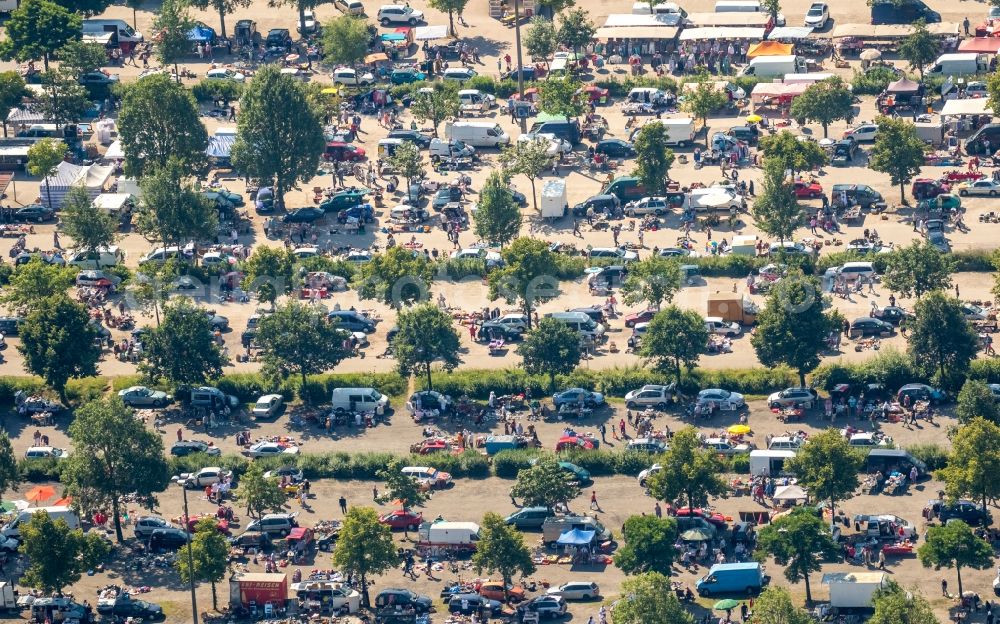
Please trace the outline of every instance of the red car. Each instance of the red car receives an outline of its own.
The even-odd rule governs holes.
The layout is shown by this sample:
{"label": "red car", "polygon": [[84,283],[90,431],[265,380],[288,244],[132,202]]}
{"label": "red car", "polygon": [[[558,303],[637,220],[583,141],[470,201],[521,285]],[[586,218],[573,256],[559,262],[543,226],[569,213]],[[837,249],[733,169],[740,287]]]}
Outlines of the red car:
{"label": "red car", "polygon": [[327,161],[343,162],[344,161],[359,161],[366,159],[366,153],[364,149],[349,143],[339,142],[327,142],[323,157]]}
{"label": "red car", "polygon": [[625,327],[630,328],[634,327],[636,324],[650,322],[656,314],[656,310],[648,309],[643,311],[625,315]]}
{"label": "red car", "polygon": [[813,182],[808,182],[801,180],[797,180],[794,184],[794,192],[796,197],[801,198],[815,198],[820,197],[823,193],[823,188],[819,183]]}
{"label": "red car", "polygon": [[380,523],[387,525],[392,529],[400,529],[417,530],[420,525],[423,521],[422,513],[405,510],[397,510],[384,514],[379,519]]}
{"label": "red car", "polygon": [[692,513],[687,506],[676,509],[673,515],[680,517],[686,517],[690,516],[702,518],[714,525],[721,528],[725,527],[727,523],[724,515],[699,508],[695,508]]}
{"label": "red car", "polygon": [[598,448],[599,442],[594,439],[586,437],[570,436],[564,436],[559,439],[555,448],[556,452],[560,452],[566,450],[593,450]]}
{"label": "red car", "polygon": [[607,105],[609,102],[609,89],[599,87],[596,85],[588,85],[581,89],[582,93],[586,94],[588,101],[593,103],[596,105]]}
{"label": "red car", "polygon": [[198,522],[206,518],[215,520],[215,526],[220,533],[227,536],[231,535],[231,529],[228,521],[224,519],[219,519],[212,515],[206,515],[193,516],[188,519],[187,524],[187,529],[189,533],[194,533]]}

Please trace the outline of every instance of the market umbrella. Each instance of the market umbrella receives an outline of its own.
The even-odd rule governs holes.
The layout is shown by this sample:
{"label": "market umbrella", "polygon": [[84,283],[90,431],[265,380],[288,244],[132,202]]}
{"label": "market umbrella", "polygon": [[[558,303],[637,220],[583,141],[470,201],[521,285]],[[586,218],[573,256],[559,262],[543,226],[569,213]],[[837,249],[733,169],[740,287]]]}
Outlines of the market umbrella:
{"label": "market umbrella", "polygon": [[300,57],[298,54],[290,54],[285,57],[285,61],[290,63],[298,61]]}
{"label": "market umbrella", "polygon": [[752,431],[749,425],[743,424],[737,424],[729,427],[727,430],[730,434],[737,435],[743,435],[748,434]]}
{"label": "market umbrella", "polygon": [[36,503],[52,498],[55,494],[55,489],[50,486],[36,486],[27,493],[25,497],[28,500]]}
{"label": "market umbrella", "polygon": [[717,602],[713,605],[713,610],[717,610],[724,611],[733,609],[739,606],[739,601],[729,598],[731,599],[724,599]]}
{"label": "market umbrella", "polygon": [[325,95],[335,95],[339,93],[339,89],[338,89],[334,87],[333,87],[322,88],[321,93]]}
{"label": "market umbrella", "polygon": [[874,49],[865,49],[860,53],[859,58],[866,61],[872,61],[881,58],[881,51]]}
{"label": "market umbrella", "polygon": [[681,535],[681,539],[685,541],[708,541],[712,539],[712,535],[710,535],[708,531],[702,528],[693,528],[683,532]]}
{"label": "market umbrella", "polygon": [[748,123],[759,123],[763,119],[760,115],[756,114],[750,114],[752,115],[748,115],[745,119]]}

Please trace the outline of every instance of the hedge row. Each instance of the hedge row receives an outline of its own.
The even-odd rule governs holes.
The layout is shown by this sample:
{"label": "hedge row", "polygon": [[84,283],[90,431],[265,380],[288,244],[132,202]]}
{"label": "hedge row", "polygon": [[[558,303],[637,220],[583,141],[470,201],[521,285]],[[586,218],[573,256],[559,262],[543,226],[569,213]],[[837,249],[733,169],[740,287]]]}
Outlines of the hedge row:
{"label": "hedge row", "polygon": [[[821,275],[829,268],[842,265],[847,262],[858,261],[870,261],[878,274],[884,272],[887,258],[892,254],[883,254],[867,255],[852,251],[842,251],[820,256],[815,262],[815,273]],[[992,261],[993,253],[980,250],[971,250],[969,251],[957,251],[949,254],[955,272],[993,272],[995,268]]]}

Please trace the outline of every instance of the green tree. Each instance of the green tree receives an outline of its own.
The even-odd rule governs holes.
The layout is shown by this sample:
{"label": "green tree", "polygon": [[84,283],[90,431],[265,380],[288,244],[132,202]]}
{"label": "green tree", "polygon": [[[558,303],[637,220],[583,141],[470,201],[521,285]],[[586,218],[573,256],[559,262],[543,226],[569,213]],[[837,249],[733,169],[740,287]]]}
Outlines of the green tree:
{"label": "green tree", "polygon": [[70,11],[74,11],[88,17],[100,14],[104,12],[110,4],[110,0],[56,0],[56,3]]}
{"label": "green tree", "polygon": [[251,6],[253,0],[195,0],[191,3],[199,9],[204,10],[213,9],[218,13],[220,21],[220,32],[223,39],[227,39],[226,20],[226,15],[234,13],[238,8],[247,8]]}
{"label": "green tree", "polygon": [[760,186],[761,190],[753,204],[751,212],[758,227],[766,233],[778,238],[781,242],[790,239],[802,220],[804,212],[795,195],[793,185],[785,173],[784,164],[778,159],[767,157],[764,162],[764,176]]}
{"label": "green tree", "polygon": [[393,154],[386,159],[388,165],[391,166],[395,173],[405,178],[407,183],[407,189],[414,184],[414,181],[424,177],[426,173],[419,147],[415,144],[405,140],[401,145],[398,146]]}
{"label": "green tree", "polygon": [[76,280],[72,270],[45,263],[36,258],[25,264],[17,266],[9,278],[8,283],[0,295],[0,302],[25,315],[40,306],[51,297],[64,295]]}
{"label": "green tree", "polygon": [[353,507],[347,512],[333,555],[333,564],[344,573],[360,580],[363,603],[366,607],[370,605],[368,589],[368,577],[382,573],[397,566],[399,561],[391,531],[389,527],[379,522],[378,516],[374,509],[367,507]]}
{"label": "green tree", "polygon": [[143,361],[139,367],[143,374],[153,381],[166,380],[176,385],[202,385],[209,379],[218,377],[229,362],[213,339],[210,321],[205,309],[196,306],[189,299],[181,298],[164,307],[163,323],[151,330],[144,340]]}
{"label": "green tree", "polygon": [[6,431],[0,431],[0,498],[8,489],[15,488],[20,484],[21,478],[16,459],[9,436]]}
{"label": "green tree", "polygon": [[656,572],[650,572],[626,579],[622,583],[620,593],[624,598],[615,604],[615,608],[611,612],[611,620],[613,624],[647,624],[651,623],[694,624],[696,619],[679,601],[672,587],[670,577]]}
{"label": "green tree", "polygon": [[460,339],[450,316],[433,304],[427,303],[400,312],[397,319],[398,332],[393,340],[392,345],[400,374],[408,375],[422,368],[426,375],[428,389],[432,389],[431,366],[436,361],[440,361],[445,371],[452,371],[460,362],[459,355]]}
{"label": "green tree", "polygon": [[650,493],[655,499],[670,502],[678,501],[683,497],[690,511],[696,506],[707,505],[710,496],[719,496],[727,490],[727,485],[721,474],[723,466],[718,456],[709,450],[702,448],[698,432],[694,427],[689,426],[680,430],[672,437],[669,449],[662,457],[660,463],[663,469],[648,479],[647,486]]}
{"label": "green tree", "polygon": [[359,297],[363,300],[372,299],[397,308],[427,299],[428,294],[427,290],[433,275],[433,267],[422,254],[416,254],[399,246],[386,249],[383,253],[375,255],[370,261],[361,265],[355,280]]}
{"label": "green tree", "polygon": [[928,31],[925,20],[922,18],[913,23],[913,31],[900,42],[899,51],[899,57],[909,62],[910,68],[919,70],[921,82],[924,78],[924,70],[925,66],[935,61],[940,53],[940,45],[936,37]]}
{"label": "green tree", "polygon": [[544,59],[548,69],[548,60],[556,51],[558,44],[556,29],[554,23],[549,19],[536,15],[531,20],[525,34],[524,45],[529,56]]}
{"label": "green tree", "polygon": [[453,37],[458,37],[454,22],[454,15],[457,14],[461,16],[469,0],[428,0],[429,6],[437,10],[448,14],[449,22],[449,34]]}
{"label": "green tree", "polygon": [[515,482],[510,492],[511,496],[520,499],[523,507],[533,507],[537,506],[550,508],[559,503],[566,504],[580,494],[580,488],[566,471],[565,472],[553,458],[542,457],[534,465],[519,471]]}
{"label": "green tree", "polygon": [[869,620],[869,624],[940,624],[929,602],[915,590],[904,591],[895,582],[890,580],[887,586],[880,589],[875,593],[873,600],[874,613]]}
{"label": "green tree", "polygon": [[963,426],[959,427],[951,437],[952,449],[948,457],[947,466],[940,471],[940,478],[945,482],[947,495],[952,499],[969,496],[980,500],[985,508],[989,500],[1000,496],[1000,483],[996,480],[997,470],[1000,466],[1000,426],[980,416],[976,416]]}
{"label": "green tree", "polygon": [[961,377],[978,351],[978,337],[975,330],[965,317],[959,301],[949,297],[941,291],[934,291],[917,301],[914,309],[915,319],[907,325],[912,330],[908,338],[908,351],[915,364],[929,374],[937,371],[941,383],[946,384]]}
{"label": "green tree", "polygon": [[933,290],[941,290],[949,288],[952,284],[951,273],[954,268],[954,261],[926,241],[914,241],[908,246],[899,248],[885,256],[885,267],[882,273],[882,284],[892,292],[897,292],[906,297],[915,297],[920,299],[922,295]]}
{"label": "green tree", "polygon": [[259,322],[256,339],[264,353],[264,367],[266,372],[284,379],[290,374],[298,373],[301,381],[302,395],[308,402],[309,393],[305,391],[308,375],[318,374],[333,368],[350,354],[343,347],[348,333],[327,319],[325,309],[293,301],[277,306],[275,313],[262,318]]}
{"label": "green tree", "polygon": [[521,237],[515,240],[502,251],[503,268],[492,272],[489,277],[489,296],[491,301],[502,298],[511,303],[520,302],[522,311],[528,318],[528,327],[532,326],[532,314],[536,303],[556,297],[559,293],[558,282],[552,274],[556,265],[556,258],[545,241]]}
{"label": "green tree", "polygon": [[[250,292],[257,292],[259,300],[269,302],[273,308],[277,296],[288,294],[292,289],[294,277],[294,258],[290,252],[283,248],[262,245],[256,247],[248,259],[241,264],[244,275],[243,288]],[[261,287],[269,285],[266,289]]]}
{"label": "green tree", "polygon": [[504,587],[505,599],[508,593],[507,588],[512,584],[515,573],[525,577],[534,573],[536,569],[532,559],[532,553],[525,544],[523,534],[515,528],[507,525],[502,516],[493,512],[487,512],[481,521],[479,539],[472,557],[472,562],[478,575],[485,571],[500,574]]}
{"label": "green tree", "polygon": [[190,91],[179,85],[164,74],[155,74],[121,88],[121,106],[117,123],[125,155],[124,164],[126,173],[140,179],[165,166],[172,160],[180,164],[185,174],[193,174],[205,164],[205,151],[208,140],[207,130],[201,121],[195,100]]}
{"label": "green tree", "polygon": [[91,401],[76,410],[74,419],[68,430],[74,452],[62,464],[61,478],[74,498],[74,503],[87,511],[111,508],[118,542],[122,543],[124,539],[121,526],[121,502],[126,496],[133,495],[150,502],[155,493],[163,491],[169,483],[170,473],[164,454],[162,438],[134,416],[133,411],[116,396],[110,399]]}
{"label": "green tree", "polygon": [[386,468],[377,472],[376,476],[383,480],[384,484],[382,496],[377,497],[376,502],[383,504],[399,501],[399,505],[405,510],[422,505],[429,498],[429,494],[422,488],[415,478],[403,472],[404,465],[402,461],[395,459],[388,464]]}
{"label": "green tree", "polygon": [[98,70],[108,62],[107,50],[103,45],[95,43],[89,43],[78,40],[69,40],[57,53],[60,64],[60,70],[73,78],[78,79],[83,74]]}
{"label": "green tree", "polygon": [[838,430],[828,429],[811,437],[795,456],[786,463],[786,469],[795,474],[800,485],[806,489],[812,497],[819,501],[829,501],[831,513],[835,512],[835,503],[851,495],[859,486],[858,473],[861,466],[859,457]]}
{"label": "green tree", "polygon": [[228,562],[229,548],[226,538],[217,528],[217,521],[212,518],[204,518],[197,523],[191,545],[191,556],[190,566],[188,556],[178,556],[175,561],[175,567],[183,583],[191,583],[192,577],[195,582],[211,582],[213,609],[218,611],[216,584],[224,579],[229,568]]}
{"label": "green tree", "polygon": [[[368,52],[368,42],[369,36],[366,19],[352,15],[343,15],[327,22],[323,28],[321,43],[327,61],[331,63],[348,65],[354,67],[363,62]],[[358,71],[356,75],[356,80],[360,79],[362,72]]]}
{"label": "green tree", "polygon": [[707,73],[702,73],[697,77],[694,89],[685,92],[684,96],[683,109],[698,119],[702,119],[706,137],[706,148],[708,147],[710,136],[708,124],[708,119],[711,113],[727,105],[729,101],[728,96],[724,91],[717,88],[715,83]]}
{"label": "green tree", "polygon": [[619,548],[614,557],[615,565],[625,573],[630,575],[654,572],[666,575],[671,574],[672,564],[677,555],[675,545],[678,535],[677,521],[673,518],[661,518],[643,515],[632,515],[623,524],[623,537],[625,544]]}
{"label": "green tree", "polygon": [[533,208],[538,212],[536,185],[536,180],[541,177],[544,171],[551,167],[553,157],[547,153],[551,142],[543,140],[536,140],[527,142],[517,141],[505,148],[500,155],[499,160],[504,169],[511,175],[524,175],[529,181],[532,191],[532,200]]}
{"label": "green tree", "polygon": [[257,72],[245,89],[241,100],[237,139],[233,145],[231,158],[235,167],[246,174],[268,182],[273,181],[276,188],[275,195],[282,207],[284,194],[299,183],[314,178],[325,142],[320,121],[306,99],[304,91],[294,79],[281,73],[277,65],[268,65]]}
{"label": "green tree", "polygon": [[86,189],[81,186],[73,186],[65,197],[62,209],[61,222],[62,229],[72,238],[77,249],[92,252],[110,246],[116,241],[118,222],[111,214],[95,206],[88,195]]}
{"label": "green tree", "polygon": [[431,85],[430,91],[420,91],[415,94],[410,106],[410,111],[414,118],[422,122],[432,122],[433,136],[438,137],[437,130],[439,125],[448,118],[457,117],[461,107],[456,88],[452,83],[436,82]]}
{"label": "green tree", "polygon": [[665,193],[670,169],[675,159],[674,151],[666,147],[668,139],[668,131],[665,125],[661,123],[647,123],[640,129],[634,143],[636,155],[636,167],[634,174],[651,195],[661,195]]}
{"label": "green tree", "polygon": [[180,163],[172,159],[166,165],[155,170],[141,180],[142,201],[137,210],[136,221],[137,229],[150,240],[160,241],[164,246],[180,246],[186,241],[214,238],[218,228],[218,212],[195,187],[184,179],[184,172]]}
{"label": "green tree", "polygon": [[993,561],[993,549],[986,541],[976,536],[968,525],[960,520],[953,520],[941,526],[928,527],[926,541],[917,550],[918,558],[924,567],[936,567],[955,568],[958,582],[958,595],[962,596],[964,592],[961,571],[963,567],[981,570],[991,568]]}
{"label": "green tree", "polygon": [[30,562],[19,582],[20,586],[37,588],[46,593],[61,593],[62,589],[79,581],[83,572],[92,569],[109,555],[111,549],[110,544],[96,532],[84,534],[81,529],[71,529],[63,518],[53,520],[45,510],[32,514],[30,521],[20,527],[22,542],[20,550]]}
{"label": "green tree", "polygon": [[773,20],[777,21],[779,14],[781,10],[780,5],[780,0],[763,0],[762,4],[763,8],[767,11]]}
{"label": "green tree", "polygon": [[809,573],[821,571],[823,559],[835,557],[839,554],[839,549],[832,537],[830,530],[812,509],[801,507],[792,510],[791,514],[778,518],[758,532],[756,557],[763,562],[769,554],[773,557],[776,563],[784,567],[784,575],[792,584],[804,580],[806,592],[806,603],[811,605],[812,599]]}
{"label": "green tree", "polygon": [[578,117],[587,111],[587,103],[585,97],[580,91],[582,84],[577,80],[568,78],[561,80],[547,80],[541,83],[539,89],[539,96],[540,108],[544,113],[572,118]]}
{"label": "green tree", "polygon": [[828,135],[829,124],[837,120],[846,120],[849,124],[853,114],[853,93],[843,79],[838,76],[833,77],[814,83],[806,88],[801,95],[793,100],[790,111],[790,116],[795,119],[813,121],[822,125],[825,139]]}
{"label": "green tree", "polygon": [[995,424],[1000,424],[1000,407],[990,387],[983,381],[968,379],[963,385],[958,395],[955,413],[960,424],[967,425],[977,417],[981,417]]}
{"label": "green tree", "polygon": [[92,105],[87,89],[74,78],[62,71],[50,70],[42,73],[40,77],[42,91],[37,95],[34,110],[45,119],[58,125],[63,125],[75,122],[84,117]]}
{"label": "green tree", "polygon": [[22,62],[42,58],[44,67],[48,71],[50,58],[69,41],[82,38],[82,21],[80,16],[49,0],[24,0],[17,9],[11,12],[10,19],[5,23],[6,37],[0,44],[0,56],[6,60],[15,59]]}
{"label": "green tree", "polygon": [[303,34],[306,30],[305,23],[306,19],[305,15],[305,11],[311,9],[315,9],[316,5],[324,1],[322,0],[269,0],[268,4],[272,7],[291,6],[295,8],[298,13],[299,32]]}
{"label": "green tree", "polygon": [[36,307],[27,316],[19,329],[20,343],[17,348],[25,360],[25,366],[28,371],[43,378],[47,384],[57,391],[62,401],[66,401],[65,385],[69,379],[97,375],[97,361],[100,357],[100,347],[95,344],[97,334],[86,309],[63,293],[38,302]]}
{"label": "green tree", "polygon": [[267,511],[280,512],[283,508],[288,497],[282,490],[276,477],[265,477],[263,465],[258,462],[251,462],[240,480],[235,495],[237,500],[246,505],[247,513],[250,517],[259,518]]}
{"label": "green tree", "polygon": [[924,162],[926,146],[917,133],[913,123],[904,119],[881,117],[877,120],[878,130],[874,145],[869,154],[869,166],[872,170],[889,175],[892,184],[899,186],[901,202],[905,203],[905,186],[919,174]]}
{"label": "green tree", "polygon": [[809,613],[795,606],[787,589],[770,584],[755,600],[753,612],[749,620],[749,624],[814,624],[813,620]]}
{"label": "green tree", "polygon": [[680,288],[681,281],[680,264],[675,260],[657,255],[653,255],[630,265],[627,276],[622,286],[623,301],[628,305],[634,305],[645,302],[652,308],[659,310],[663,303],[672,301],[675,294]]}
{"label": "green tree", "polygon": [[671,305],[661,310],[653,317],[640,344],[640,354],[644,357],[653,360],[658,369],[673,372],[679,384],[681,376],[681,367],[693,368],[702,354],[707,352],[708,335],[703,318],[698,313]]}
{"label": "green tree", "polygon": [[[55,175],[58,166],[64,159],[68,149],[65,143],[53,138],[43,138],[29,147],[27,169],[30,174],[44,179]],[[52,199],[50,186],[46,183],[46,200],[49,208],[55,209]]]}
{"label": "green tree", "polygon": [[[586,47],[592,40],[596,32],[596,28],[587,11],[581,8],[573,8],[560,13],[560,25],[558,31],[558,41],[571,48],[574,53],[578,53],[580,49]],[[546,85],[552,82],[563,82],[561,81],[546,81]]]}
{"label": "green tree", "polygon": [[760,141],[760,148],[769,159],[775,159],[781,164],[781,168],[789,172],[793,178],[798,172],[811,170],[824,165],[829,161],[827,155],[817,142],[799,140],[798,136],[786,130],[773,135],[762,137]]}
{"label": "green tree", "polygon": [[537,5],[544,9],[548,9],[552,15],[560,14],[571,7],[575,6],[575,0],[540,0]]}
{"label": "green tree", "polygon": [[830,332],[840,326],[841,318],[837,313],[823,313],[822,288],[817,279],[797,273],[777,282],[769,293],[766,305],[757,318],[757,327],[750,339],[759,360],[765,366],[772,367],[783,363],[797,371],[801,386],[805,386],[805,374],[820,364],[820,353],[825,349],[825,340]]}
{"label": "green tree", "polygon": [[156,57],[162,65],[173,65],[176,82],[180,85],[181,79],[178,64],[180,60],[191,53],[191,43],[188,38],[188,33],[197,25],[189,13],[188,6],[184,0],[163,0],[158,14],[153,22],[153,30],[158,33],[155,45]]}
{"label": "green tree", "polygon": [[509,180],[502,171],[495,170],[490,173],[479,194],[479,201],[477,209],[473,214],[473,230],[476,236],[490,244],[502,246],[516,238],[519,232],[522,220],[520,209],[515,200],[509,186]]}
{"label": "green tree", "polygon": [[556,374],[570,374],[580,362],[581,354],[579,335],[565,323],[551,318],[542,318],[534,329],[526,334],[523,341],[517,346],[517,352],[521,357],[524,370],[532,375],[548,374],[549,379],[549,388],[554,388]]}
{"label": "green tree", "polygon": [[23,100],[31,94],[24,80],[17,71],[4,71],[0,73],[0,123],[3,123],[4,136],[7,137],[7,119],[12,109],[20,105]]}

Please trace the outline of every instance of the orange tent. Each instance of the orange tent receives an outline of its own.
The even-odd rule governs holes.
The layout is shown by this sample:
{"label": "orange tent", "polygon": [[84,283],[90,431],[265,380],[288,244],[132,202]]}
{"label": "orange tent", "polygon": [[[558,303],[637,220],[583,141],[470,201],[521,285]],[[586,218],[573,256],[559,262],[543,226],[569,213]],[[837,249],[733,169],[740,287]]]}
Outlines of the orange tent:
{"label": "orange tent", "polygon": [[747,53],[748,58],[753,58],[761,56],[783,56],[793,54],[794,44],[781,43],[776,41],[763,41],[750,46]]}
{"label": "orange tent", "polygon": [[55,489],[51,486],[36,486],[27,493],[25,497],[28,500],[36,503],[47,500],[55,496]]}

